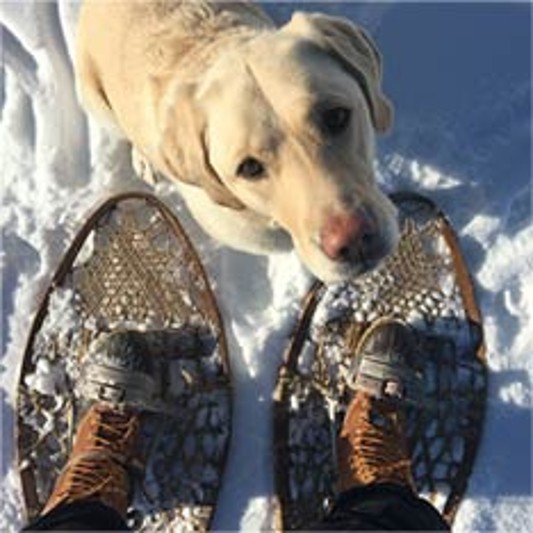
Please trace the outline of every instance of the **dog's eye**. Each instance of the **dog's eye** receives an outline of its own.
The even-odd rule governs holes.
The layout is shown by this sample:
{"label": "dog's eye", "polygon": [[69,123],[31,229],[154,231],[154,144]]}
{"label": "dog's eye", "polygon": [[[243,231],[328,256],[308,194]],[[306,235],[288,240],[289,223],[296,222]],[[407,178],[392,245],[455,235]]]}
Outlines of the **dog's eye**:
{"label": "dog's eye", "polygon": [[347,127],[349,123],[351,114],[350,109],[343,107],[336,107],[324,111],[321,118],[322,126],[325,132],[330,135],[336,135],[342,133]]}
{"label": "dog's eye", "polygon": [[261,162],[256,159],[252,157],[248,157],[243,160],[239,165],[236,172],[237,175],[245,178],[254,179],[260,178],[264,176],[265,172],[265,167]]}

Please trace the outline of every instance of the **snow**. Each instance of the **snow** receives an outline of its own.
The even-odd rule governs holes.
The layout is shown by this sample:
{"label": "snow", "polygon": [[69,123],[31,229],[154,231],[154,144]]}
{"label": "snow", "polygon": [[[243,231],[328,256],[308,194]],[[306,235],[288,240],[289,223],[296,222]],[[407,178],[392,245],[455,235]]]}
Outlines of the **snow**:
{"label": "snow", "polygon": [[[391,190],[410,188],[429,195],[444,208],[455,225],[476,283],[484,321],[491,374],[486,427],[467,496],[457,516],[455,531],[533,531],[531,484],[531,399],[533,327],[533,228],[531,224],[531,84],[530,73],[531,8],[530,4],[487,3],[372,3],[290,4],[274,3],[264,6],[281,23],[297,8],[343,15],[366,26],[378,41],[385,60],[385,89],[397,107],[394,133],[380,140],[377,166],[384,186]],[[77,106],[71,63],[77,2],[0,2],[2,63],[0,90],[2,270],[2,354],[0,373],[2,396],[1,531],[17,531],[23,522],[17,476],[13,469],[13,411],[15,386],[27,334],[38,303],[61,257],[88,210],[114,192],[148,187],[133,178],[127,144],[102,132]],[[268,257],[249,256],[221,247],[204,235],[187,213],[175,191],[161,183],[156,190],[180,216],[196,244],[214,283],[225,320],[236,386],[233,443],[215,525],[217,529],[255,531],[272,528],[273,506],[271,399],[276,372],[310,278],[294,253]]]}

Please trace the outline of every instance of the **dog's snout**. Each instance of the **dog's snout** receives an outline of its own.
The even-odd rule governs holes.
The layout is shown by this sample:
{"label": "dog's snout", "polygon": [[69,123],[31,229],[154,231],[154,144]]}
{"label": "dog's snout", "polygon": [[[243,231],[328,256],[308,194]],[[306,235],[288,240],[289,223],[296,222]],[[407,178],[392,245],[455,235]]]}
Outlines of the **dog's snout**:
{"label": "dog's snout", "polygon": [[320,237],[320,246],[327,257],[335,261],[352,261],[365,256],[374,239],[374,230],[373,225],[368,216],[361,212],[355,214],[343,215],[338,214],[329,216],[326,221],[322,229]]}

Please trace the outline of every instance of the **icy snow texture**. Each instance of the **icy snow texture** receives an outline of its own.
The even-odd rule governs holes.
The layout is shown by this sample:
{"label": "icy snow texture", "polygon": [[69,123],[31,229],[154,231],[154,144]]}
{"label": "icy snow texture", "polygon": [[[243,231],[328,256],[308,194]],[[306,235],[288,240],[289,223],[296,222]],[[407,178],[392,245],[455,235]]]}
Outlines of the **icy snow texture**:
{"label": "icy snow texture", "polygon": [[[378,41],[385,58],[385,88],[396,105],[396,124],[393,134],[382,139],[377,166],[384,184],[392,189],[411,188],[429,195],[446,209],[459,232],[468,263],[477,280],[481,307],[485,320],[491,378],[486,429],[468,495],[457,517],[456,531],[533,531],[531,485],[531,349],[533,338],[533,230],[531,226],[530,153],[530,5],[483,4],[292,4],[267,4],[266,9],[281,23],[297,8],[343,15],[366,25]],[[13,411],[15,384],[29,326],[40,296],[88,208],[114,192],[145,186],[133,179],[127,145],[108,136],[87,119],[76,103],[71,63],[77,4],[69,2],[0,2],[2,64],[0,87],[2,270],[2,471],[0,530],[17,531],[22,519],[17,477],[13,471]],[[186,225],[214,281],[227,328],[236,383],[234,440],[215,526],[221,529],[259,530],[271,526],[272,492],[270,408],[275,373],[309,278],[294,254],[265,258],[248,256],[220,247],[198,230],[172,189],[162,185],[157,192],[172,205]]]}

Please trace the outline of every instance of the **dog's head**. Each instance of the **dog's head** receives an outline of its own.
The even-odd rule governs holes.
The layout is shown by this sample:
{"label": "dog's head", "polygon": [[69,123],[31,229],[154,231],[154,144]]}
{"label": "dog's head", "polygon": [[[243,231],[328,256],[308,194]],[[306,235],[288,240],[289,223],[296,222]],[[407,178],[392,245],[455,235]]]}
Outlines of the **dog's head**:
{"label": "dog's head", "polygon": [[215,202],[233,209],[250,209],[289,232],[300,256],[311,271],[325,281],[340,280],[368,270],[392,250],[398,238],[395,207],[377,187],[373,171],[374,133],[388,130],[392,121],[392,108],[381,91],[381,58],[375,46],[366,33],[346,20],[322,15],[296,13],[289,23],[275,32],[264,32],[224,53],[198,85],[177,86],[163,149],[167,165],[179,179],[201,186]]}

